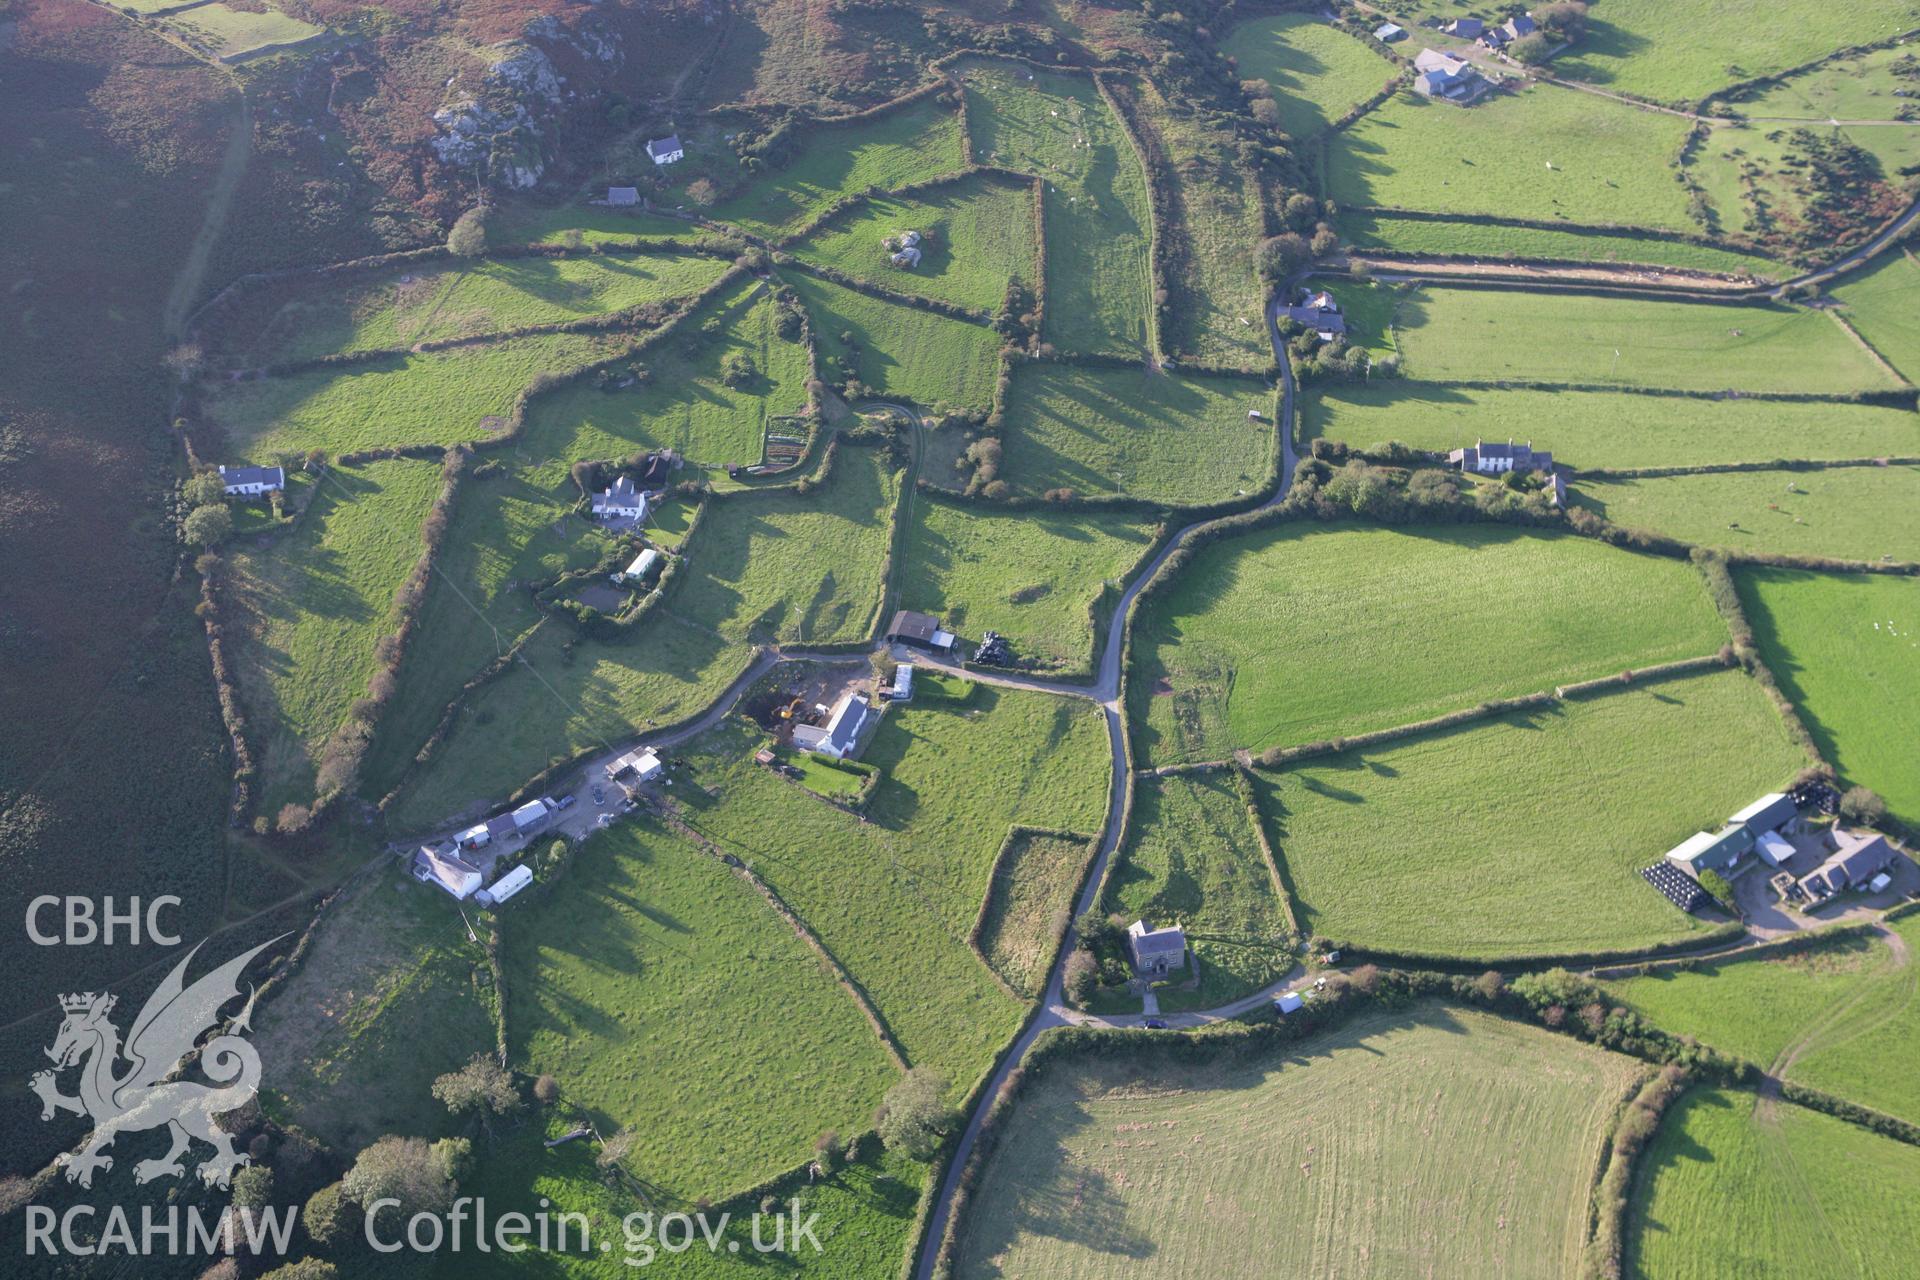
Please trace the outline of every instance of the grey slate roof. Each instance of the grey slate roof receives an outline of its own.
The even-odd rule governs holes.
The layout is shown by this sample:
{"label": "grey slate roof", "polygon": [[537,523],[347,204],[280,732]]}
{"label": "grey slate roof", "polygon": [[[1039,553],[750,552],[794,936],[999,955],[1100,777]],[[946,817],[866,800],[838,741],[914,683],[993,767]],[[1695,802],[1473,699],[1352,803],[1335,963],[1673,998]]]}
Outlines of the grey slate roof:
{"label": "grey slate roof", "polygon": [[671,134],[662,139],[649,140],[645,147],[650,157],[655,159],[683,150],[681,142],[676,134]]}
{"label": "grey slate roof", "polygon": [[218,470],[224,486],[231,487],[252,484],[263,484],[271,488],[284,488],[285,482],[284,468],[277,466],[220,466]]}

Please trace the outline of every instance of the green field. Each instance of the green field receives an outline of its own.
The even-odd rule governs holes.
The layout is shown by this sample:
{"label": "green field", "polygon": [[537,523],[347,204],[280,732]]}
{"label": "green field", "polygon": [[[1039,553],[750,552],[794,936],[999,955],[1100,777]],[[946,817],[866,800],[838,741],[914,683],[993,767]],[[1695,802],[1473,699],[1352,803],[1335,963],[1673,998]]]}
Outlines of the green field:
{"label": "green field", "polygon": [[1920,317],[1916,317],[1913,299],[1920,286],[1920,264],[1907,249],[1879,257],[1870,267],[1848,278],[1831,291],[1843,304],[1845,317],[1874,348],[1909,380],[1920,378]]}
{"label": "green field", "polygon": [[284,804],[311,802],[320,750],[355,700],[365,696],[377,642],[393,629],[392,604],[397,589],[422,553],[422,526],[441,485],[439,467],[426,461],[394,460],[330,469],[311,491],[311,503],[292,530],[235,547],[228,560],[232,586],[227,594],[230,654],[246,711],[259,770],[257,811],[271,815]]}
{"label": "green field", "polygon": [[1052,1280],[1209,1276],[1435,1276],[1563,1277],[1577,1272],[1596,1157],[1615,1105],[1639,1067],[1628,1059],[1477,1013],[1424,1006],[1370,1015],[1265,1060],[1213,1063],[1151,1053],[1056,1061],[1024,1091],[961,1221],[955,1270],[957,1277],[1044,1276]]}
{"label": "green field", "polygon": [[1163,992],[1160,1007],[1170,1009],[1182,1002],[1209,1009],[1266,986],[1293,967],[1292,937],[1280,891],[1262,853],[1247,804],[1229,771],[1141,780],[1136,786],[1126,848],[1110,873],[1105,907],[1157,927],[1175,923],[1184,926],[1199,965],[1199,990]]}
{"label": "green field", "polygon": [[822,1130],[857,1133],[897,1072],[854,1000],[753,886],[708,853],[658,829],[628,821],[577,849],[564,879],[544,900],[509,915],[505,956],[509,1047],[517,1069],[556,1076],[566,1098],[603,1118],[603,1132],[632,1129],[641,1136],[626,1168],[674,1199],[721,1198],[811,1159],[813,1141]]}
{"label": "green field", "polygon": [[1266,232],[1262,185],[1240,159],[1236,136],[1207,115],[1172,105],[1149,80],[1127,86],[1138,106],[1137,114],[1165,158],[1178,204],[1173,217],[1159,229],[1179,266],[1169,332],[1162,335],[1163,348],[1214,365],[1261,370],[1271,363],[1272,353],[1263,319],[1267,288],[1258,275],[1257,252]]}
{"label": "green field", "polygon": [[1221,45],[1224,52],[1238,62],[1238,75],[1244,79],[1264,79],[1271,85],[1280,111],[1280,129],[1300,140],[1320,133],[1395,77],[1396,66],[1365,47],[1361,41],[1313,14],[1291,13],[1253,19],[1233,28]]}
{"label": "green field", "polygon": [[1522,440],[1552,452],[1557,462],[1577,468],[1629,468],[1683,466],[1785,459],[1836,460],[1888,456],[1920,456],[1920,414],[1883,406],[1784,401],[1732,400],[1535,389],[1450,387],[1438,384],[1385,382],[1362,386],[1331,386],[1311,391],[1302,404],[1302,438],[1340,440],[1360,449],[1396,440],[1416,448],[1443,452],[1479,441]]}
{"label": "green field", "polygon": [[[1254,379],[1170,375],[1133,369],[1096,368],[1050,363],[1016,365],[1009,395],[1002,476],[1017,492],[1037,496],[1055,488],[1071,488],[1080,498],[1119,494],[1158,503],[1188,505],[1218,501],[1257,490],[1267,478],[1275,448],[1275,394]],[[1255,409],[1263,416],[1258,422],[1247,417]]]}
{"label": "green field", "polygon": [[677,615],[736,642],[821,644],[860,641],[873,635],[889,541],[890,517],[899,491],[883,449],[845,446],[838,449],[827,482],[805,496],[791,490],[733,495],[713,500],[694,535],[685,573],[666,602]]}
{"label": "green field", "polygon": [[205,420],[226,433],[236,452],[249,459],[270,460],[281,454],[318,448],[331,454],[399,445],[448,444],[481,439],[504,428],[517,394],[539,373],[565,373],[615,353],[625,341],[602,337],[563,335],[524,338],[430,354],[387,357],[342,368],[324,368],[248,382],[208,384],[203,391]]}
{"label": "green field", "polygon": [[[965,942],[991,878],[992,863],[1010,823],[1093,830],[1102,819],[1107,780],[1105,726],[1091,706],[1038,695],[983,689],[969,709],[914,705],[890,710],[862,758],[887,770],[863,820],[807,794],[751,762],[761,734],[735,720],[685,750],[692,771],[676,790],[692,823],[719,847],[746,860],[814,930],[870,997],[911,1063],[935,1067],[963,1092],[1015,1030],[1022,1012]],[[981,786],[989,775],[1015,785]]]}
{"label": "green field", "polygon": [[1538,85],[1492,96],[1466,109],[1404,92],[1328,141],[1326,172],[1327,195],[1344,206],[1369,206],[1684,230],[1693,230],[1684,192],[1667,166],[1687,130],[1687,122],[1557,86]]}
{"label": "green field", "polygon": [[1649,887],[1638,873],[1691,833],[1786,782],[1804,762],[1762,691],[1746,675],[1728,672],[1660,683],[1327,759],[1309,761],[1284,773],[1270,818],[1300,904],[1303,930],[1376,948],[1479,959],[1634,948],[1685,938],[1705,927]]}
{"label": "green field", "polygon": [[1293,524],[1205,547],[1167,588],[1153,596],[1135,622],[1131,676],[1137,753],[1154,764],[1226,758],[1234,749],[1293,745],[1423,720],[1477,703],[1715,651],[1728,637],[1695,572],[1683,562],[1628,553],[1588,539],[1530,534],[1488,524],[1401,529]]}
{"label": "green field", "polygon": [[[1032,286],[1037,280],[1033,196],[1030,185],[995,175],[977,175],[905,197],[877,197],[833,218],[790,250],[796,257],[869,279],[901,292],[947,301],[991,313],[1001,305],[1010,278]],[[884,239],[915,229],[923,234],[922,260],[909,270],[891,268]]]}
{"label": "green field", "polygon": [[961,170],[964,160],[959,119],[953,106],[930,97],[866,120],[841,125],[804,127],[796,154],[771,177],[754,183],[747,192],[707,210],[705,216],[769,238],[796,231],[839,199],[875,188],[887,191]]}
{"label": "green field", "polygon": [[1757,568],[1740,570],[1737,581],[1764,660],[1787,692],[1827,758],[1849,780],[1878,790],[1901,820],[1920,826],[1920,771],[1915,770],[1911,725],[1920,722],[1920,584],[1910,579],[1875,576],[1831,575]]}
{"label": "green field", "polygon": [[[1901,107],[1911,105],[1912,81],[1896,74],[1898,68],[1911,67],[1915,61],[1912,47],[1903,45],[1830,59],[1805,72],[1766,86],[1714,101],[1713,108],[1761,120],[1801,119],[1825,123],[1831,120],[1898,120]],[[1895,95],[1895,89],[1907,88],[1907,95]],[[1909,126],[1920,131],[1920,121]]]}
{"label": "green field", "polygon": [[1112,597],[1107,584],[1119,585],[1150,548],[1153,532],[1120,512],[1034,512],[1006,513],[916,496],[900,564],[900,606],[936,614],[957,634],[974,638],[991,629],[1006,635],[1019,657],[1036,661],[1043,669],[1090,670],[1095,635],[1089,608]]}
{"label": "green field", "polygon": [[1013,843],[995,874],[979,940],[980,950],[991,966],[1014,989],[1030,999],[1041,996],[1058,944],[1056,933],[1071,917],[1076,890],[1094,852],[1093,842],[1023,831],[1011,837]]}
{"label": "green field", "polygon": [[1439,221],[1351,211],[1342,213],[1338,226],[1344,238],[1359,249],[1387,249],[1416,254],[1463,255],[1497,261],[1510,257],[1657,265],[1720,273],[1777,278],[1787,274],[1777,263],[1749,254],[1672,239],[1567,231],[1455,221]]}
{"label": "green field", "polygon": [[1888,517],[1894,512],[1911,511],[1920,499],[1920,465],[1884,467],[1846,467],[1809,471],[1757,471],[1611,481],[1579,480],[1573,488],[1574,500],[1599,511],[1617,524],[1653,529],[1687,541],[1751,551],[1833,557],[1851,560],[1920,561],[1920,525]]}
{"label": "green field", "polygon": [[495,259],[460,265],[391,271],[354,285],[314,288],[285,299],[276,294],[238,312],[234,321],[223,326],[233,362],[250,366],[305,360],[347,351],[402,348],[426,341],[455,338],[606,314],[645,303],[697,294],[728,269],[725,261],[704,257],[597,255],[588,257]]}
{"label": "green field", "polygon": [[1920,13],[1911,0],[1866,0],[1842,6],[1779,5],[1761,0],[1731,0],[1703,12],[1658,0],[1608,0],[1594,13],[1585,37],[1552,63],[1556,75],[1663,102],[1693,102],[1732,82],[1773,74],[1852,45],[1887,38],[1920,25]]}
{"label": "green field", "polygon": [[[541,400],[530,417],[526,451],[544,461],[543,479],[555,486],[564,482],[570,461],[583,458],[621,458],[643,449],[672,448],[697,464],[758,463],[762,456],[764,434],[775,417],[805,413],[808,403],[806,384],[810,374],[807,350],[799,338],[782,338],[777,331],[778,306],[751,282],[732,291],[639,357],[651,377],[630,387],[603,390],[587,382]],[[723,374],[725,362],[736,355],[751,360],[753,372],[744,382],[729,386]],[[719,332],[706,332],[707,322],[719,324]]]}
{"label": "green field", "polygon": [[1820,393],[1841,393],[1892,386],[1894,381],[1829,317],[1799,308],[1440,288],[1425,288],[1405,299],[1396,326],[1406,375],[1425,380],[1491,380],[1660,387],[1683,390]]}
{"label": "green field", "polygon": [[255,1025],[262,1065],[261,1102],[270,1116],[296,1125],[348,1157],[386,1133],[438,1137],[458,1127],[430,1091],[433,1079],[495,1049],[494,1006],[497,1000],[483,946],[471,940],[457,908],[438,890],[401,877],[397,871],[367,878],[335,904],[317,931],[306,957],[273,999],[262,1003]]}
{"label": "green field", "polygon": [[1022,65],[970,60],[958,68],[967,85],[968,124],[974,161],[1034,174],[1047,180],[1044,204],[1047,260],[1045,338],[1064,352],[1147,353],[1151,283],[1149,264],[1150,213],[1145,175],[1122,127],[1088,77],[1030,72]]}
{"label": "green field", "polygon": [[647,213],[636,209],[575,205],[548,208],[530,202],[506,201],[496,205],[487,225],[489,243],[496,246],[527,243],[564,244],[577,231],[583,243],[683,241],[693,242],[716,239],[715,233],[697,223],[662,213]]}
{"label": "green field", "polygon": [[942,403],[983,410],[991,406],[1002,339],[988,328],[916,308],[892,303],[791,271],[785,277],[799,295],[812,318],[823,378],[836,383],[855,375],[877,395],[899,397],[927,408]]}
{"label": "green field", "polygon": [[1733,1275],[1756,1280],[1842,1274],[1867,1280],[1891,1280],[1908,1275],[1920,1238],[1920,1150],[1851,1124],[1787,1104],[1757,1105],[1752,1094],[1699,1088],[1678,1103],[1640,1159],[1629,1214],[1628,1276],[1671,1280],[1704,1280]]}
{"label": "green field", "polygon": [[[1829,258],[1838,231],[1853,240],[1901,212],[1909,202],[1913,182],[1897,175],[1920,158],[1920,126],[1820,128],[1810,122],[1758,122],[1716,127],[1691,157],[1687,171],[1707,195],[1717,231],[1779,239],[1813,259]],[[1848,142],[1876,158],[1884,184],[1873,202],[1824,214],[1820,206],[1832,196],[1828,183],[1813,163],[1808,149],[1823,142]]]}
{"label": "green field", "polygon": [[1920,968],[1908,958],[1912,947],[1920,942],[1920,919],[1909,919],[1896,926],[1903,947],[1897,954],[1876,937],[1847,937],[1810,952],[1731,959],[1683,971],[1666,971],[1609,984],[1614,997],[1642,1013],[1662,1028],[1745,1058],[1774,1074],[1911,1121],[1920,1116],[1920,1085],[1904,1067],[1920,1049],[1920,1003],[1915,997]]}
{"label": "green field", "polygon": [[199,6],[165,19],[167,23],[191,41],[208,49],[216,58],[234,60],[279,46],[294,45],[326,34],[326,29],[298,19],[270,6],[262,6],[259,10],[237,9],[218,2]]}

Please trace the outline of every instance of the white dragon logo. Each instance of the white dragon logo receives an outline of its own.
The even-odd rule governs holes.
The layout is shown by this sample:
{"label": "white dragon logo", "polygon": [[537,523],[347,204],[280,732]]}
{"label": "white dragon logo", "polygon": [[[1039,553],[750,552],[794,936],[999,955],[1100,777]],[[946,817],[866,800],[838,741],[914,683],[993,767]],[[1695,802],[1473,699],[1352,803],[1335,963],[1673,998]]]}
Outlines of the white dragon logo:
{"label": "white dragon logo", "polygon": [[[118,998],[92,992],[63,996],[59,1001],[65,1016],[53,1045],[45,1050],[55,1068],[35,1073],[28,1085],[42,1100],[44,1121],[63,1111],[91,1117],[95,1127],[83,1149],[60,1156],[68,1180],[90,1188],[95,1170],[112,1170],[113,1158],[101,1153],[122,1133],[169,1128],[172,1145],[164,1157],[135,1164],[136,1182],[185,1174],[180,1158],[196,1138],[216,1148],[214,1156],[198,1166],[199,1176],[208,1184],[226,1188],[235,1170],[251,1161],[213,1119],[241,1106],[256,1095],[261,1074],[258,1053],[239,1033],[249,1029],[256,990],[226,1031],[209,1040],[200,1051],[199,1067],[218,1087],[182,1080],[167,1081],[206,1031],[218,1023],[220,1008],[239,995],[238,979],[247,964],[278,937],[244,953],[186,987],[181,979],[198,946],[177,964],[141,1008],[123,1048],[118,1030],[108,1018]],[[57,1074],[77,1065],[81,1068],[78,1097],[60,1094]],[[122,1058],[130,1065],[123,1075],[115,1072]]]}

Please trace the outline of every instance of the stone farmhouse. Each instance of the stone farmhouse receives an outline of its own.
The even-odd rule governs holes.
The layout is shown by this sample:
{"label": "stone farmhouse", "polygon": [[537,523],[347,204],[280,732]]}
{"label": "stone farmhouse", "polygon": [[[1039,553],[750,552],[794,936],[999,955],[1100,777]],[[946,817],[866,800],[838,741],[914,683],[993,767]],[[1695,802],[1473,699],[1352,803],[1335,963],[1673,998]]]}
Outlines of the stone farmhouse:
{"label": "stone farmhouse", "polygon": [[1448,455],[1448,462],[1466,472],[1486,475],[1533,471],[1554,472],[1554,461],[1550,451],[1537,451],[1529,444],[1517,444],[1511,441],[1501,444],[1476,440],[1476,445],[1453,450]]}
{"label": "stone farmhouse", "polygon": [[1808,904],[1817,904],[1850,888],[1876,890],[1886,887],[1890,880],[1886,872],[1895,860],[1895,852],[1884,836],[1873,832],[1855,832],[1836,828],[1832,833],[1833,853],[1815,869],[1799,879],[1797,885]]}
{"label": "stone farmhouse", "polygon": [[629,476],[620,475],[609,489],[595,494],[592,500],[592,514],[594,518],[606,520],[622,519],[638,521],[644,519],[647,509],[647,499]]}
{"label": "stone farmhouse", "polygon": [[1514,42],[1537,31],[1537,25],[1529,15],[1521,14],[1496,27],[1486,29],[1478,35],[1478,42],[1489,50],[1501,51]]}
{"label": "stone farmhouse", "polygon": [[1136,920],[1127,930],[1128,949],[1136,974],[1142,977],[1163,976],[1186,963],[1187,942],[1183,929],[1177,925],[1156,929],[1147,926],[1143,920]]}
{"label": "stone farmhouse", "polygon": [[1413,87],[1416,94],[1434,100],[1467,106],[1489,90],[1490,84],[1471,64],[1451,54],[1431,49],[1423,49],[1415,58],[1415,76]]}
{"label": "stone farmhouse", "polygon": [[1302,302],[1286,309],[1289,319],[1314,332],[1322,341],[1332,341],[1345,335],[1346,329],[1344,317],[1337,303],[1329,292],[1322,290],[1312,294]]}
{"label": "stone farmhouse", "polygon": [[683,159],[685,153],[681,141],[676,134],[670,134],[666,138],[650,140],[644,146],[649,157],[657,167],[669,165]]}
{"label": "stone farmhouse", "polygon": [[481,888],[482,874],[479,867],[468,861],[453,849],[422,845],[413,859],[411,870],[415,880],[439,887],[457,900],[464,900]]}
{"label": "stone farmhouse", "polygon": [[229,496],[259,496],[266,493],[285,490],[285,473],[282,467],[242,466],[223,466],[218,467],[224,493]]}
{"label": "stone farmhouse", "polygon": [[793,730],[793,745],[800,750],[820,753],[837,760],[847,758],[855,751],[860,732],[868,717],[870,702],[864,694],[850,693],[840,698],[824,726],[798,725]]}

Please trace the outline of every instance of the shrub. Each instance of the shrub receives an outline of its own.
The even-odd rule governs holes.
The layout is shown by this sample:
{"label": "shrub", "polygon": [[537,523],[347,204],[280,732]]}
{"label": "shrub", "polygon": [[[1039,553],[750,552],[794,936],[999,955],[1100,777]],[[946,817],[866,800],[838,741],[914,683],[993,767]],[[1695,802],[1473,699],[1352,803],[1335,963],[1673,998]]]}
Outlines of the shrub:
{"label": "shrub", "polygon": [[484,254],[487,248],[486,225],[487,208],[483,205],[466,211],[454,222],[447,239],[447,249],[458,257],[471,258]]}
{"label": "shrub", "polygon": [[189,543],[195,546],[208,548],[219,545],[232,533],[233,518],[229,509],[222,503],[211,503],[194,508],[182,525],[183,533]]}
{"label": "shrub", "polygon": [[937,1073],[923,1067],[910,1070],[904,1078],[889,1090],[875,1116],[875,1128],[887,1149],[921,1161],[930,1160],[939,1147],[953,1115],[942,1099],[947,1087],[946,1080]]}
{"label": "shrub", "polygon": [[359,1236],[363,1215],[360,1205],[346,1193],[342,1182],[334,1182],[315,1192],[307,1201],[302,1211],[302,1223],[311,1239],[324,1250],[344,1244]]}
{"label": "shrub", "polygon": [[1842,796],[1839,807],[1840,816],[1850,822],[1862,825],[1873,825],[1883,819],[1886,813],[1885,801],[1873,791],[1863,786],[1852,786]]}

